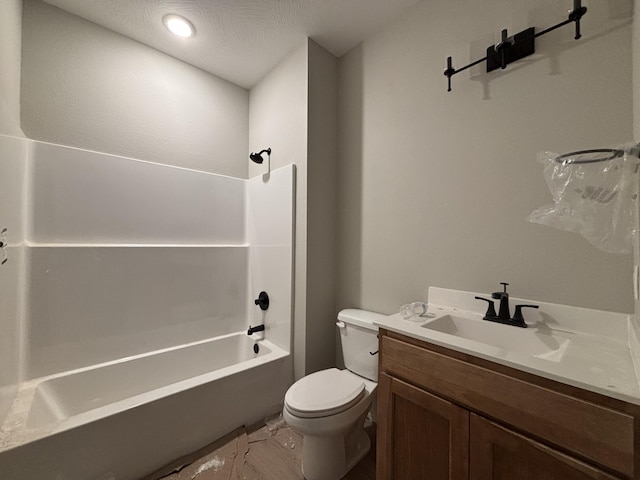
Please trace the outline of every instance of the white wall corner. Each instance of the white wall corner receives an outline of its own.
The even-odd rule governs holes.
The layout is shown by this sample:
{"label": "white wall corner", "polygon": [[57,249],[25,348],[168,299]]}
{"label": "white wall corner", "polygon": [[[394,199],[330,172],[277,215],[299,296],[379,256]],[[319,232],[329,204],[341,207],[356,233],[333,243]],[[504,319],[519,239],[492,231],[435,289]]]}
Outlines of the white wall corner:
{"label": "white wall corner", "polygon": [[[261,336],[287,352],[291,352],[292,329],[293,255],[294,204],[295,166],[291,165],[272,171],[268,182],[264,182],[260,176],[246,181],[246,228],[249,251],[248,299],[249,307],[247,320],[249,325],[265,324],[266,332]],[[269,295],[270,303],[268,311],[262,311],[252,302],[263,290]]]}
{"label": "white wall corner", "polygon": [[337,159],[338,61],[335,56],[310,39],[309,44],[308,81],[309,96],[308,111],[308,124],[307,227],[307,259],[306,372],[308,373],[335,366],[336,279],[337,275]]}
{"label": "white wall corner", "polygon": [[249,147],[245,158],[249,165],[249,178],[262,174],[261,166],[251,163],[248,157],[250,151],[259,151],[268,147],[272,148],[271,163],[272,170],[292,163],[296,165],[295,206],[294,300],[293,337],[294,374],[296,379],[305,375],[305,353],[307,298],[307,188],[308,110],[308,39],[303,44],[284,58],[257,84],[249,92]]}

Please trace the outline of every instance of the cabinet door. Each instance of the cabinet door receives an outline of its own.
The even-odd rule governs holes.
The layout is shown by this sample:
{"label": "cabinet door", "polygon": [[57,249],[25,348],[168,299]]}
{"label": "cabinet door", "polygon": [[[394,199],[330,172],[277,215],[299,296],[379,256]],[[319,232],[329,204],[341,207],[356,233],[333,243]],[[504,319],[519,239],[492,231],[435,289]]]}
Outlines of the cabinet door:
{"label": "cabinet door", "polygon": [[464,409],[381,372],[379,380],[378,397],[377,480],[468,480],[469,424],[469,413]]}
{"label": "cabinet door", "polygon": [[613,480],[617,478],[589,465],[526,437],[506,429],[481,417],[470,413],[470,480],[589,480],[593,479],[606,480]]}

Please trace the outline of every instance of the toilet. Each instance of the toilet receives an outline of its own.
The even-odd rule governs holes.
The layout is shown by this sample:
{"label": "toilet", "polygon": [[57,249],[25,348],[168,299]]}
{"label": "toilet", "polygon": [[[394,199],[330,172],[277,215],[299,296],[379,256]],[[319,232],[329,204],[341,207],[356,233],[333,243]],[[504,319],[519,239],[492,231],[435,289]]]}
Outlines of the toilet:
{"label": "toilet", "polygon": [[375,398],[378,372],[378,327],[372,323],[385,315],[362,310],[348,309],[339,312],[336,324],[339,328],[345,369],[332,368],[312,373],[294,383],[285,394],[283,416],[290,427],[303,436],[302,459],[302,472],[306,480],[339,480],[366,455],[370,448],[370,440],[364,429],[364,422]]}

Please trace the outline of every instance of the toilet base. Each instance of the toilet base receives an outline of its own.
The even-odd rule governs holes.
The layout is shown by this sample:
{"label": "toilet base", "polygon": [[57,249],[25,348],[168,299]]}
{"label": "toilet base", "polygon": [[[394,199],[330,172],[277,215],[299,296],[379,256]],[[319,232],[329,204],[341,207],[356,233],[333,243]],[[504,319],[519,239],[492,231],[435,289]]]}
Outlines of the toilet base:
{"label": "toilet base", "polygon": [[371,441],[364,429],[365,412],[350,431],[344,437],[307,435],[303,436],[302,459],[302,472],[306,480],[339,480],[361,460],[369,451],[371,447]]}
{"label": "toilet base", "polygon": [[302,435],[302,471],[306,480],[340,480],[367,454],[371,447],[371,441],[364,429],[365,419],[376,396],[377,383],[361,378],[365,385],[365,394],[358,403],[343,411],[332,415],[317,417],[300,417],[291,412],[286,401],[283,410],[283,417],[292,430]]}

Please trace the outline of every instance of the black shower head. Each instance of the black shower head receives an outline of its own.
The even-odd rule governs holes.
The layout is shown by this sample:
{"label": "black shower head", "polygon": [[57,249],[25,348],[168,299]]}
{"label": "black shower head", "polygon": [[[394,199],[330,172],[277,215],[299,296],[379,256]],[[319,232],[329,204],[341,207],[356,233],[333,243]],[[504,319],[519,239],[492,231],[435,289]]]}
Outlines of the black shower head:
{"label": "black shower head", "polygon": [[251,153],[250,155],[250,159],[254,162],[258,164],[259,164],[263,163],[263,159],[261,155],[257,153]]}
{"label": "black shower head", "polygon": [[268,148],[263,150],[258,153],[251,153],[250,155],[250,159],[254,162],[258,164],[262,164],[263,163],[263,159],[262,154],[265,153],[270,156],[271,152],[271,148]]}

